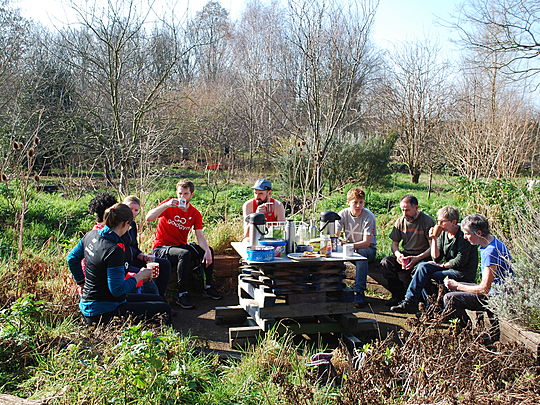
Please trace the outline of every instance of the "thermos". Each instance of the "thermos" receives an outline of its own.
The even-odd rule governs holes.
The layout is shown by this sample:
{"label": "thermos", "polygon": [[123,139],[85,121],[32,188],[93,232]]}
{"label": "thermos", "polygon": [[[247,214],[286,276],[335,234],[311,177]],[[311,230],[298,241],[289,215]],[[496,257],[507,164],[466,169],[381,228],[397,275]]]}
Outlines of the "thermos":
{"label": "thermos", "polygon": [[320,216],[320,233],[325,235],[334,236],[336,235],[336,223],[334,223],[342,218],[338,214],[332,211],[323,211]]}
{"label": "thermos", "polygon": [[289,219],[287,221],[286,231],[287,249],[287,253],[294,253],[295,251],[296,233],[294,221],[295,220]]}
{"label": "thermos", "polygon": [[260,213],[253,213],[245,217],[245,222],[249,223],[249,247],[257,246],[259,241],[263,235],[267,234],[266,223],[266,219],[264,214]]}

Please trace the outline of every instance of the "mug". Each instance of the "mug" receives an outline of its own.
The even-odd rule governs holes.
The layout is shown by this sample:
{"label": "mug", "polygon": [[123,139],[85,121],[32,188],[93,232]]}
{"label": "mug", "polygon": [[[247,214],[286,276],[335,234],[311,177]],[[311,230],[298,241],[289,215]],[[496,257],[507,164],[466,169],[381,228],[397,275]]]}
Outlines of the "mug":
{"label": "mug", "polygon": [[353,256],[355,252],[354,251],[354,244],[350,243],[347,243],[343,245],[343,255],[347,257],[348,256]]}
{"label": "mug", "polygon": [[147,262],[146,268],[150,269],[152,272],[152,278],[156,278],[159,277],[159,263],[155,262],[149,262],[148,264]]}

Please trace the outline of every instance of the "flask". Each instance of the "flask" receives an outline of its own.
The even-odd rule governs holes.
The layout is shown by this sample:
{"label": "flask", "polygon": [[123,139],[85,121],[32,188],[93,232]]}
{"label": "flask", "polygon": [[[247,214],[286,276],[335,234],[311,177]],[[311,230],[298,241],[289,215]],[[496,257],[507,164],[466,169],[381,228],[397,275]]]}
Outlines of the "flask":
{"label": "flask", "polygon": [[296,234],[294,220],[288,218],[287,223],[286,231],[287,249],[287,253],[294,253],[295,251]]}

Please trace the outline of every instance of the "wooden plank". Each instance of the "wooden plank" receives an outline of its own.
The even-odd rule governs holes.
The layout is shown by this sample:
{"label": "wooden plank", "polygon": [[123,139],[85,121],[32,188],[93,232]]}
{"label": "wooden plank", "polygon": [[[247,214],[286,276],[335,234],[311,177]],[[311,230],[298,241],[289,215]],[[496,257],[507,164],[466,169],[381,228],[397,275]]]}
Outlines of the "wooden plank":
{"label": "wooden plank", "polygon": [[353,313],[355,309],[352,303],[334,302],[327,302],[315,304],[313,303],[300,303],[292,305],[282,305],[260,308],[256,300],[249,300],[240,298],[240,304],[253,318],[257,320],[257,318],[264,319],[274,318],[276,319],[301,317],[317,315],[327,315]]}
{"label": "wooden plank", "polygon": [[225,324],[227,325],[232,324],[240,324],[246,320],[247,316],[246,311],[239,305],[234,306],[223,306],[215,307],[215,324]]}
{"label": "wooden plank", "polygon": [[375,320],[370,318],[360,318],[353,314],[344,314],[340,316],[339,321],[345,331],[352,334],[358,334],[366,332],[369,333],[375,333],[377,330],[377,324]]}
{"label": "wooden plank", "polygon": [[529,331],[524,329],[518,325],[504,320],[499,320],[500,328],[500,339],[502,343],[509,344],[513,344],[518,343],[524,345],[526,349],[533,353],[533,354],[540,363],[540,333]]}
{"label": "wooden plank", "polygon": [[244,299],[240,298],[241,305],[245,310],[262,330],[266,332],[274,325],[275,321],[274,319],[265,319],[260,316],[260,309],[256,301],[248,299]]}
{"label": "wooden plank", "polygon": [[229,328],[229,343],[232,348],[246,347],[247,345],[256,343],[258,337],[263,333],[262,329],[257,326],[247,326],[245,327]]}
{"label": "wooden plank", "polygon": [[243,294],[242,295],[241,290],[245,291],[249,296],[252,299],[256,300],[259,304],[260,307],[265,307],[274,305],[276,301],[276,295],[263,289],[248,283],[243,282],[243,278],[239,278],[239,297],[242,298]]}
{"label": "wooden plank", "polygon": [[325,302],[327,301],[327,297],[325,292],[310,292],[312,293],[294,294],[290,294],[286,296],[286,303],[289,305],[300,303],[314,303]]}
{"label": "wooden plank", "polygon": [[278,333],[283,333],[287,331],[297,335],[302,334],[320,334],[335,333],[342,333],[343,329],[339,322],[309,322],[308,323],[300,322],[296,323],[292,322],[288,324],[278,323],[277,328]]}

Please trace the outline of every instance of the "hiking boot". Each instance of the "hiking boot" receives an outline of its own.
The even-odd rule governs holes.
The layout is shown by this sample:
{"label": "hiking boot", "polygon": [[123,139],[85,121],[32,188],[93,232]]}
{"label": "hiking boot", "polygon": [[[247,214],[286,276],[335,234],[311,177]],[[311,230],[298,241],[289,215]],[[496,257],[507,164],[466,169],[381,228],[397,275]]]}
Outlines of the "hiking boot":
{"label": "hiking boot", "polygon": [[216,289],[212,287],[208,287],[203,290],[203,295],[210,298],[215,300],[219,300],[222,299],[222,296],[218,293]]}
{"label": "hiking boot", "polygon": [[191,309],[195,308],[195,307],[191,301],[191,300],[187,294],[185,294],[181,296],[178,296],[176,300],[176,304],[180,306],[181,308],[186,309]]}
{"label": "hiking boot", "polygon": [[389,299],[384,302],[385,305],[390,307],[398,305],[401,302],[402,298],[395,296],[391,296],[393,297]]}
{"label": "hiking boot", "polygon": [[407,300],[403,300],[397,305],[390,308],[391,312],[401,313],[405,313],[414,314],[418,311],[418,307],[416,303]]}

